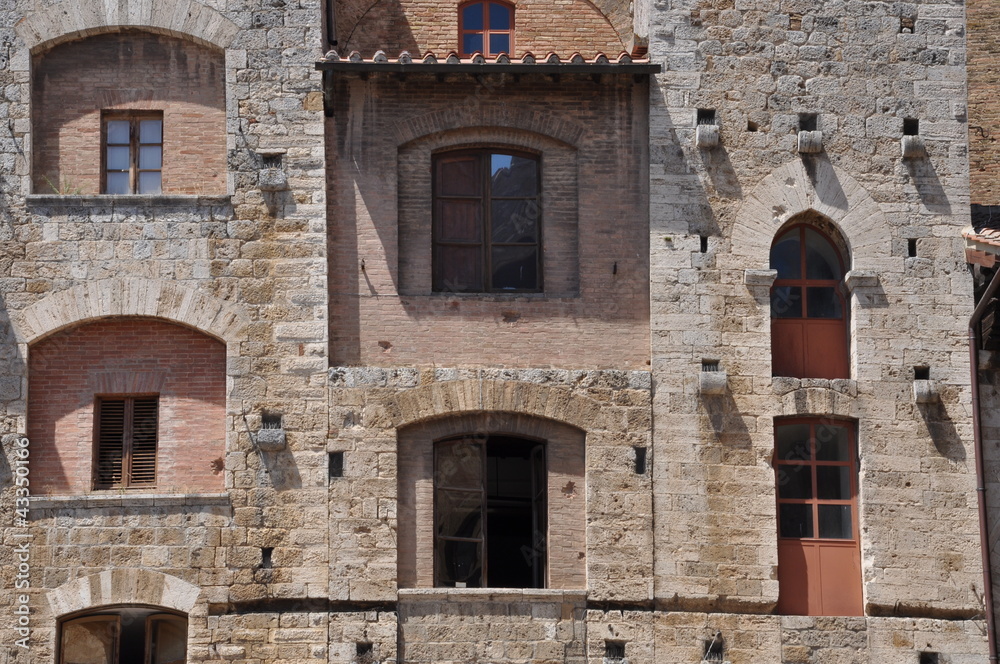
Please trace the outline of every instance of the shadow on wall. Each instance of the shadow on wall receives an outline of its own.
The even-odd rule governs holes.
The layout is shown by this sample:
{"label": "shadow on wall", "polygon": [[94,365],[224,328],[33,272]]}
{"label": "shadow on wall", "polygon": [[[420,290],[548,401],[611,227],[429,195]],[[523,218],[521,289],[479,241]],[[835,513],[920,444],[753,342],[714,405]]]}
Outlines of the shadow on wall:
{"label": "shadow on wall", "polygon": [[385,50],[389,57],[394,57],[404,50],[410,51],[415,56],[419,54],[419,48],[400,0],[341,0],[336,7],[339,34],[338,49],[345,54],[357,50],[369,57],[377,50]]}
{"label": "shadow on wall", "polygon": [[929,211],[939,214],[951,214],[951,207],[948,198],[938,177],[931,160],[926,158],[905,160],[906,167],[922,203]]}
{"label": "shadow on wall", "polygon": [[917,403],[918,409],[927,427],[930,436],[935,447],[940,454],[949,460],[955,462],[960,462],[966,460],[966,452],[960,435],[954,423],[948,414],[944,405],[938,401],[928,403]]}
{"label": "shadow on wall", "polygon": [[731,449],[750,449],[752,445],[750,434],[737,405],[730,393],[727,389],[724,393],[703,395],[700,400],[702,411],[707,418],[717,442]]}

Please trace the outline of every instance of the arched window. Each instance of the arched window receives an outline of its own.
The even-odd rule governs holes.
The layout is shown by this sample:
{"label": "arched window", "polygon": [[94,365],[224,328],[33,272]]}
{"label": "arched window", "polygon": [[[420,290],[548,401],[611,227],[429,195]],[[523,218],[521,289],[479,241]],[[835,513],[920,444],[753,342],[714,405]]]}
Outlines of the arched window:
{"label": "arched window", "polygon": [[775,239],[770,252],[770,266],[778,272],[771,293],[772,343],[772,375],[803,378],[849,378],[847,317],[846,302],[841,290],[844,273],[844,263],[838,250],[828,237],[812,226],[799,223],[786,230]]}
{"label": "arched window", "polygon": [[854,427],[849,422],[826,419],[786,419],[775,422],[775,464],[778,532],[778,573],[779,589],[778,612],[787,615],[849,616],[863,614],[857,499],[858,492],[857,457]]}
{"label": "arched window", "polygon": [[511,53],[513,48],[514,22],[514,8],[503,2],[480,2],[467,3],[459,8],[460,51],[465,57],[477,52],[487,56],[495,56],[501,53]]}
{"label": "arched window", "polygon": [[435,585],[449,587],[539,588],[545,586],[546,548],[546,491],[545,447],[541,442],[505,436],[456,437],[435,444],[434,479]]}
{"label": "arched window", "polygon": [[123,607],[94,612],[63,621],[60,626],[59,651],[59,664],[184,664],[186,660],[187,632],[187,620],[185,616],[146,607]]}
{"label": "arched window", "polygon": [[537,156],[508,150],[481,149],[443,152],[434,156],[434,174],[433,287],[437,292],[529,292],[542,290],[541,257],[540,163]]}

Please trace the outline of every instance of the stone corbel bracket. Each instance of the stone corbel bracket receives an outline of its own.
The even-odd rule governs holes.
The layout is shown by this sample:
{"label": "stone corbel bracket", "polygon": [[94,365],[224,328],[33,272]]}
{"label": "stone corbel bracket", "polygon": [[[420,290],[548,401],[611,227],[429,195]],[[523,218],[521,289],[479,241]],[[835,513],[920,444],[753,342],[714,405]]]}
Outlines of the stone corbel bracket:
{"label": "stone corbel bracket", "polygon": [[717,147],[720,141],[720,130],[718,125],[710,124],[703,124],[696,127],[696,146],[703,149],[709,149]]}

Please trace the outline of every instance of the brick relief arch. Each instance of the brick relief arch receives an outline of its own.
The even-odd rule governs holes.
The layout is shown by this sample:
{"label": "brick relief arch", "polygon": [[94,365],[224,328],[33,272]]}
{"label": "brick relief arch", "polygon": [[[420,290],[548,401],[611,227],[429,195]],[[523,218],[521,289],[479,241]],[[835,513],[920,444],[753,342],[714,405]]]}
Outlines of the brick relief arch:
{"label": "brick relief arch", "polygon": [[162,607],[178,611],[186,614],[191,612],[200,594],[198,587],[176,577],[146,569],[119,568],[76,579],[48,592],[47,597],[54,618],[106,605],[144,605]]}
{"label": "brick relief arch", "polygon": [[18,312],[12,312],[11,319],[19,343],[31,344],[61,330],[81,323],[106,317],[135,316],[160,318],[199,330],[225,343],[232,353],[238,351],[236,342],[241,340],[249,320],[246,314],[236,305],[173,282],[138,278],[94,280],[51,295]]}
{"label": "brick relief arch", "polygon": [[392,129],[396,143],[401,150],[407,148],[410,142],[451,131],[487,128],[491,130],[510,129],[531,132],[549,140],[553,139],[572,147],[577,146],[585,135],[586,127],[570,118],[540,111],[531,111],[509,104],[480,101],[480,103],[457,105],[401,120],[395,123]]}
{"label": "brick relief arch", "polygon": [[[574,393],[567,389],[516,381],[484,380],[462,380],[435,383],[398,393],[386,406],[394,427],[403,428],[427,420],[476,413],[513,413],[552,420],[573,426],[583,431],[589,431],[613,425],[613,421],[604,422],[601,416],[602,404],[590,398]],[[624,425],[619,430],[607,429],[612,433],[624,433]]]}
{"label": "brick relief arch", "polygon": [[64,0],[52,6],[28,13],[15,27],[16,32],[33,53],[63,42],[124,27],[132,27],[159,33],[188,38],[219,49],[227,48],[241,29],[221,13],[196,0],[173,0],[166,2],[155,0],[133,0],[127,3],[109,2],[102,0]]}
{"label": "brick relief arch", "polygon": [[813,158],[808,163],[801,159],[796,159],[775,170],[755,186],[737,211],[732,234],[732,253],[745,269],[764,269],[768,267],[770,247],[778,230],[794,216],[811,211],[826,217],[839,229],[847,243],[850,254],[847,261],[855,270],[873,270],[886,256],[891,240],[888,223],[878,204],[858,181],[823,158]]}

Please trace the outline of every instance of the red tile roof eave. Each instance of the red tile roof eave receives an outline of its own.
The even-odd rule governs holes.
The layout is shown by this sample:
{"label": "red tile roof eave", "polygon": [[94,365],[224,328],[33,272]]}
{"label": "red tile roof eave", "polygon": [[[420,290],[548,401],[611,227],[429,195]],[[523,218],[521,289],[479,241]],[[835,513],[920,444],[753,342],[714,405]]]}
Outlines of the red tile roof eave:
{"label": "red tile roof eave", "polygon": [[611,59],[599,52],[589,61],[576,52],[564,61],[556,53],[549,53],[543,58],[538,59],[528,51],[518,59],[512,59],[506,53],[487,58],[478,53],[466,58],[461,58],[454,52],[449,52],[443,59],[430,52],[414,59],[408,52],[401,52],[399,57],[390,59],[381,51],[376,52],[371,59],[363,58],[356,50],[345,58],[332,51],[315,64],[316,69],[325,71],[386,72],[424,72],[468,71],[476,73],[525,73],[529,72],[546,73],[659,73],[662,67],[650,62],[648,58],[634,59],[624,51],[615,59]]}

